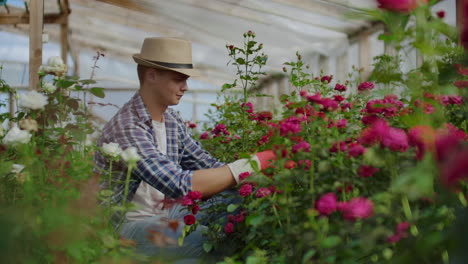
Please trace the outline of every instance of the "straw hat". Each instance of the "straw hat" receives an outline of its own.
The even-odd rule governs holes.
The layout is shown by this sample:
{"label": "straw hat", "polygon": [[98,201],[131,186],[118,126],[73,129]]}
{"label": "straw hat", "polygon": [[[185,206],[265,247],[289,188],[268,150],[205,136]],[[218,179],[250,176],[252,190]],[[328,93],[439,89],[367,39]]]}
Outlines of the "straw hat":
{"label": "straw hat", "polygon": [[134,54],[133,58],[136,63],[145,66],[155,68],[175,71],[190,76],[198,76],[199,72],[193,68],[191,44],[189,41],[176,38],[157,37],[153,38],[146,38],[143,43],[141,50],[139,54]]}

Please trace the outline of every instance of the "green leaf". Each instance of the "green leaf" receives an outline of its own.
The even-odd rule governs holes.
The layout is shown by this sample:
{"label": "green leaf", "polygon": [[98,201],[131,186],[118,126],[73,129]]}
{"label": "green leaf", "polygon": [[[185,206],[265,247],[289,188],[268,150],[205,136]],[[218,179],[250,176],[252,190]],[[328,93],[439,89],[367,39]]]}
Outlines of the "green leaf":
{"label": "green leaf", "polygon": [[315,249],[310,249],[303,257],[302,262],[304,263],[308,263],[308,260],[315,255],[316,251]]}
{"label": "green leaf", "polygon": [[251,48],[258,42],[254,41],[249,41],[247,44],[248,48]]}
{"label": "green leaf", "polygon": [[203,249],[206,250],[204,251],[208,253],[209,252],[212,250],[213,246],[211,243],[207,242],[206,242],[204,243],[203,244]]}
{"label": "green leaf", "polygon": [[265,216],[261,215],[249,215],[246,220],[246,224],[255,227],[261,224]]}
{"label": "green leaf", "polygon": [[225,90],[223,89],[228,89],[232,87],[232,84],[225,83],[227,84],[223,84],[222,89]]}
{"label": "green leaf", "polygon": [[114,239],[115,238],[109,235],[107,235],[102,237],[102,241],[105,247],[110,248],[112,248],[116,246],[117,245],[117,241]]}
{"label": "green leaf", "polygon": [[94,80],[90,79],[84,79],[86,80],[81,80],[79,81],[83,84],[94,84],[97,82]]}
{"label": "green leaf", "polygon": [[248,160],[251,156],[247,153],[240,153],[239,155],[239,159],[247,158]]}
{"label": "green leaf", "polygon": [[103,190],[99,192],[100,195],[104,197],[110,197],[113,193],[113,191],[111,190]]}
{"label": "green leaf", "polygon": [[430,154],[426,154],[422,162],[418,163],[415,167],[410,168],[405,171],[397,178],[393,182],[390,189],[395,193],[399,193],[407,196],[409,200],[414,200],[418,199],[422,197],[430,197],[434,192],[434,188],[433,184],[434,178],[434,172],[437,171],[434,164],[432,156]]}
{"label": "green leaf", "polygon": [[59,88],[67,88],[76,83],[76,81],[74,81],[61,79],[57,81],[56,86]]}
{"label": "green leaf", "polygon": [[321,242],[321,246],[324,248],[331,248],[336,246],[341,243],[341,237],[337,236],[329,236]]}
{"label": "green leaf", "polygon": [[94,87],[90,89],[90,92],[94,95],[100,98],[104,98],[105,97],[104,88],[96,87]]}
{"label": "green leaf", "polygon": [[227,212],[231,213],[235,211],[239,206],[238,204],[229,204],[227,208]]}
{"label": "green leaf", "polygon": [[242,58],[237,58],[236,61],[238,64],[243,65],[245,64],[245,60]]}
{"label": "green leaf", "polygon": [[74,99],[70,99],[66,101],[66,105],[73,109],[73,110],[77,110],[79,107],[79,105],[78,100]]}

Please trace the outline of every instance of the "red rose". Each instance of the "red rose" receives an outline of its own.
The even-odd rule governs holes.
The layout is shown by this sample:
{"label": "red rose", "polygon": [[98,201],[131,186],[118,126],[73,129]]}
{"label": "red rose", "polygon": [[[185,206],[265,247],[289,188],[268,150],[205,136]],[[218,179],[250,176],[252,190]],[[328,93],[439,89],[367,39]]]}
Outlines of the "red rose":
{"label": "red rose", "polygon": [[187,225],[191,225],[195,223],[196,221],[196,219],[194,215],[187,215],[185,216],[184,217],[184,223]]}

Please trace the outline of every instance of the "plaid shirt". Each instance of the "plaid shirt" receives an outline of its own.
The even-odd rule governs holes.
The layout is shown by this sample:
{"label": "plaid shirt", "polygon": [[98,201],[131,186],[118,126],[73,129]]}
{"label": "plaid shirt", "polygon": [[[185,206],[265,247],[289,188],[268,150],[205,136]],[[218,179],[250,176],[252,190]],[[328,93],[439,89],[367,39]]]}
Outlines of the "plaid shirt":
{"label": "plaid shirt", "polygon": [[[104,143],[116,142],[124,150],[129,147],[136,147],[142,159],[137,163],[137,167],[132,171],[129,189],[128,201],[131,201],[142,180],[163,193],[166,197],[175,198],[180,198],[192,189],[192,176],[194,170],[220,167],[224,165],[200,147],[200,143],[194,140],[178,113],[169,107],[164,114],[167,137],[167,156],[159,151],[153,129],[151,117],[138,91],[104,127],[101,136],[98,141],[98,147],[102,147]],[[113,191],[112,202],[119,203],[123,198],[127,168],[123,160],[113,164]],[[109,167],[109,160],[98,150],[94,158],[98,170],[105,174]],[[101,187],[108,188],[107,181],[103,180]]]}

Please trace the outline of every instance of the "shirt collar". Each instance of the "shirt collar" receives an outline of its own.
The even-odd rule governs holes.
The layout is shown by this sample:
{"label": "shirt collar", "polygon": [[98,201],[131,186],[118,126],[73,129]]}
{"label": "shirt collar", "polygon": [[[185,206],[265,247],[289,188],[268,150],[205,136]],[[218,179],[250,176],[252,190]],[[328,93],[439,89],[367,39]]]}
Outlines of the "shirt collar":
{"label": "shirt collar", "polygon": [[139,119],[143,122],[149,124],[151,124],[152,119],[139,93],[139,91],[137,91],[133,97],[132,99],[133,101],[133,105]]}

